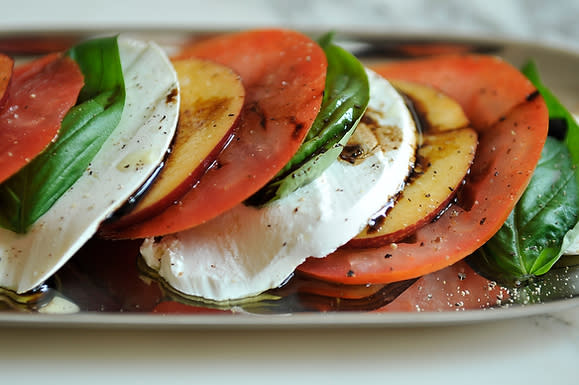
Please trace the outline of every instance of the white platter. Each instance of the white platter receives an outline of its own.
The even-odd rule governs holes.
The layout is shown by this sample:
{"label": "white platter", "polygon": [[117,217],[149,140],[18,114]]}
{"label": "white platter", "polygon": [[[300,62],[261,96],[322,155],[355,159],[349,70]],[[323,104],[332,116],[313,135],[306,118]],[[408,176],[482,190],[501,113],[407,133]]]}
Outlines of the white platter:
{"label": "white platter", "polygon": [[[335,312],[304,312],[267,315],[261,314],[210,315],[204,314],[153,314],[142,312],[110,311],[96,301],[85,308],[94,309],[102,308],[106,311],[88,310],[70,314],[41,314],[19,310],[0,310],[0,325],[26,327],[154,328],[175,328],[210,329],[214,328],[241,329],[253,328],[336,327],[352,326],[369,327],[389,327],[430,326],[474,323],[523,317],[566,310],[579,306],[579,298],[577,291],[566,299],[547,300],[542,303],[522,306],[516,305],[480,310],[418,312],[369,313],[357,311]],[[403,52],[402,47],[408,44],[451,44],[469,51],[499,55],[517,67],[522,64],[531,57],[538,63],[544,81],[573,113],[579,114],[579,77],[575,76],[579,64],[579,53],[521,42],[463,38],[458,39],[451,36],[385,35],[347,33],[339,36],[341,43],[365,60],[386,59],[400,56]],[[14,53],[24,56],[40,54],[44,47],[37,42],[65,45],[88,36],[107,34],[117,31],[92,30],[88,31],[53,33],[19,33],[0,32],[0,51],[7,50],[7,40],[12,40]],[[188,39],[204,35],[205,31],[184,31],[158,30],[154,31],[122,31],[139,38],[152,39],[162,44],[170,52],[177,46]],[[322,31],[308,31],[316,36]]]}

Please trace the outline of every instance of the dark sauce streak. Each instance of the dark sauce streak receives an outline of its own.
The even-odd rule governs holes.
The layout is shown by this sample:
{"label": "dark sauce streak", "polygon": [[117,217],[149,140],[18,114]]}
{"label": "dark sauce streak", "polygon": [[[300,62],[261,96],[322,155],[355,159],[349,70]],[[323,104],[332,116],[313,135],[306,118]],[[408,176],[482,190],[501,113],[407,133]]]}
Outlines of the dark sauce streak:
{"label": "dark sauce streak", "polygon": [[503,46],[485,43],[469,44],[461,42],[445,41],[393,39],[387,41],[368,38],[363,38],[358,41],[365,44],[355,50],[354,53],[358,58],[368,58],[377,57],[383,59],[403,59],[434,56],[442,54],[464,54],[468,53],[491,54],[498,54],[503,50]]}
{"label": "dark sauce streak", "polygon": [[152,186],[159,175],[163,169],[166,163],[167,157],[170,156],[170,150],[166,152],[166,153],[163,161],[159,163],[152,173],[147,179],[134,193],[130,195],[126,202],[107,218],[104,223],[108,223],[113,222],[117,220],[127,214],[131,212],[145,195]]}
{"label": "dark sauce streak", "polygon": [[[420,110],[418,106],[419,104],[406,94],[400,91],[398,91],[402,97],[416,125],[418,135],[422,135],[428,131],[429,125],[424,117],[424,109]],[[378,232],[384,223],[389,212],[398,200],[402,198],[404,190],[403,188],[395,197],[391,198],[383,208],[373,217],[368,222],[366,230],[368,234],[372,234]],[[430,165],[427,159],[421,156],[420,155],[418,145],[415,151],[415,158],[416,160],[413,167],[405,181],[405,185],[411,183],[415,178],[423,173],[426,168]],[[373,119],[364,123],[371,125],[373,123]]]}
{"label": "dark sauce streak", "polygon": [[389,212],[394,206],[396,202],[402,196],[402,190],[397,196],[390,199],[385,206],[381,209],[379,213],[378,213],[368,221],[367,228],[366,230],[368,234],[372,234],[378,232],[381,228],[384,223]]}
{"label": "dark sauce streak", "polygon": [[[354,143],[351,138],[350,140],[343,148],[339,156],[340,159],[345,161],[351,164],[355,164],[357,160],[363,158],[366,153],[366,151],[361,143]],[[374,131],[379,128],[379,124],[369,113],[365,113],[362,117],[360,123],[366,126],[371,130]]]}
{"label": "dark sauce streak", "polygon": [[296,117],[291,115],[290,119],[290,123],[294,125],[294,129],[292,132],[292,137],[295,141],[296,140],[300,139],[302,133],[306,125],[302,122],[298,122]]}
{"label": "dark sauce streak", "polygon": [[566,119],[562,118],[549,118],[549,124],[548,135],[557,139],[561,141],[565,139],[568,129],[568,125]]}
{"label": "dark sauce streak", "polygon": [[412,116],[412,118],[414,121],[417,129],[418,135],[420,135],[428,132],[430,128],[430,124],[428,122],[425,118],[425,108],[416,100],[409,96],[409,95],[398,90],[398,93],[402,96],[405,103]]}
{"label": "dark sauce streak", "polygon": [[455,204],[464,210],[468,212],[474,207],[476,200],[476,195],[475,191],[471,188],[472,184],[468,175],[466,176],[465,182],[457,192],[456,197]]}
{"label": "dark sauce streak", "polygon": [[55,279],[54,277],[49,280],[49,283],[43,284],[32,290],[25,293],[19,294],[8,289],[0,288],[0,302],[8,306],[12,309],[30,311],[37,311],[48,304],[56,296],[57,291],[53,288],[57,286],[55,283]]}
{"label": "dark sauce streak", "polygon": [[541,93],[537,90],[535,90],[535,91],[528,95],[527,94],[526,101],[528,102],[532,101],[537,98],[540,94]]}
{"label": "dark sauce streak", "polygon": [[171,104],[176,102],[177,98],[179,92],[177,88],[173,88],[166,97],[166,104]]}
{"label": "dark sauce streak", "polygon": [[264,112],[261,108],[258,102],[254,102],[249,109],[251,111],[258,115],[259,119],[259,125],[265,130],[267,127],[267,118]]}
{"label": "dark sauce streak", "polygon": [[304,124],[300,123],[299,123],[295,125],[295,128],[293,132],[292,137],[295,139],[300,137],[302,132],[304,128]]}
{"label": "dark sauce streak", "polygon": [[360,144],[355,144],[351,145],[348,145],[344,146],[344,147],[340,154],[340,159],[341,159],[348,162],[348,163],[355,164],[356,160],[364,154],[364,150]]}

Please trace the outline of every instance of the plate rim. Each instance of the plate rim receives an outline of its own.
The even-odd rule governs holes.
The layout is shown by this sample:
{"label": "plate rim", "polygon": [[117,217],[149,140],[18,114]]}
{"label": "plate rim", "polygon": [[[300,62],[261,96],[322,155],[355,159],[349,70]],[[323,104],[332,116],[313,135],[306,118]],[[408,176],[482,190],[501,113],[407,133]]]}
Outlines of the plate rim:
{"label": "plate rim", "polygon": [[433,312],[393,312],[389,313],[347,312],[293,313],[287,314],[261,315],[245,313],[216,315],[194,314],[108,313],[88,312],[71,314],[9,313],[0,313],[0,323],[3,327],[68,328],[108,328],[121,329],[125,328],[154,329],[160,330],[167,329],[254,329],[264,330],[280,328],[307,328],[347,327],[396,328],[435,327],[457,325],[465,325],[516,319],[561,312],[579,308],[579,296],[568,299],[529,305],[511,305],[503,307],[474,310],[464,310]]}

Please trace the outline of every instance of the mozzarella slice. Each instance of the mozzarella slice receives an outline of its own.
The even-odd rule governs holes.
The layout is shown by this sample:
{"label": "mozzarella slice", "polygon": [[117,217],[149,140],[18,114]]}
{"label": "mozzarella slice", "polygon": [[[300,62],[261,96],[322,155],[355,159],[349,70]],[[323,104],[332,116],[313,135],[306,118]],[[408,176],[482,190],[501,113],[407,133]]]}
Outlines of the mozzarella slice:
{"label": "mozzarella slice", "polygon": [[0,228],[0,286],[19,292],[25,292],[37,286],[54,273],[96,232],[99,224],[124,203],[137,188],[142,185],[164,157],[175,131],[179,107],[178,89],[177,76],[165,53],[155,44],[122,39],[118,42],[126,90],[126,100],[120,123],[82,176],[55,204],[52,208],[36,222],[26,234],[18,234]]}
{"label": "mozzarella slice", "polygon": [[335,162],[316,180],[284,198],[259,209],[241,205],[202,225],[186,231],[167,236],[158,241],[146,239],[141,248],[142,257],[169,285],[185,294],[215,300],[237,299],[254,295],[281,285],[308,256],[324,257],[352,238],[366,225],[369,218],[385,205],[401,188],[413,163],[417,141],[416,128],[403,100],[387,81],[370,71],[370,103],[367,111],[374,110],[373,116],[381,126],[398,127],[400,143],[384,152],[377,151],[356,166],[341,160]]}

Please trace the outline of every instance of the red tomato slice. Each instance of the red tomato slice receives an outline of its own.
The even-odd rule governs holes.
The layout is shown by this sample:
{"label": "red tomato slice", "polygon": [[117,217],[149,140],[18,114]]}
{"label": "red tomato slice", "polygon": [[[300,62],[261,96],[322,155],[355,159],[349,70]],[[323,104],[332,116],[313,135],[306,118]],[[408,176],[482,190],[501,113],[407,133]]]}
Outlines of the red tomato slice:
{"label": "red tomato slice", "polygon": [[440,89],[445,93],[460,103],[474,128],[482,128],[490,126],[506,115],[512,108],[524,101],[526,97],[535,91],[535,87],[515,68],[498,57],[474,55],[449,55],[423,59],[410,60],[375,66],[374,70],[387,78],[414,81],[420,83],[429,84]]}
{"label": "red tomato slice", "polygon": [[402,294],[389,304],[374,312],[424,312],[457,311],[481,309],[503,305],[508,301],[510,296],[508,290],[490,281],[475,273],[465,262],[461,261],[451,266],[439,271],[423,276]]}
{"label": "red tomato slice", "polygon": [[13,59],[5,55],[0,54],[0,109],[2,108],[7,98],[8,93],[7,91],[12,77],[13,67]]}
{"label": "red tomato slice", "polygon": [[324,51],[311,39],[297,32],[282,30],[262,30],[226,35],[203,41],[188,47],[180,54],[179,58],[196,57],[211,60],[230,67],[241,76],[246,92],[245,103],[241,113],[238,130],[232,142],[217,158],[217,165],[208,171],[194,188],[181,198],[179,202],[152,219],[121,230],[116,234],[106,234],[114,238],[137,238],[162,235],[187,229],[204,222],[235,206],[253,194],[275,175],[290,159],[297,150],[319,111],[324,90],[327,65]]}
{"label": "red tomato slice", "polygon": [[0,183],[15,173],[43,150],[51,141],[55,139],[60,128],[62,120],[68,111],[76,102],[79,93],[84,83],[83,76],[78,66],[72,59],[53,54],[15,68],[13,76],[8,91],[8,97],[0,113]]}
{"label": "red tomato slice", "polygon": [[[446,58],[427,59],[410,63],[406,72],[401,64],[379,66],[375,69],[385,77],[394,77],[430,83],[458,100],[479,134],[479,145],[469,177],[459,197],[459,201],[448,209],[440,219],[421,228],[409,239],[403,242],[374,249],[356,250],[341,249],[324,259],[311,258],[298,268],[302,272],[319,279],[350,284],[385,283],[415,278],[446,267],[469,255],[488,240],[502,225],[527,185],[540,155],[548,130],[548,113],[544,102],[519,72],[506,63],[494,58],[474,57],[452,57]],[[488,63],[489,69],[482,63]],[[497,121],[492,125],[486,124]]]}

